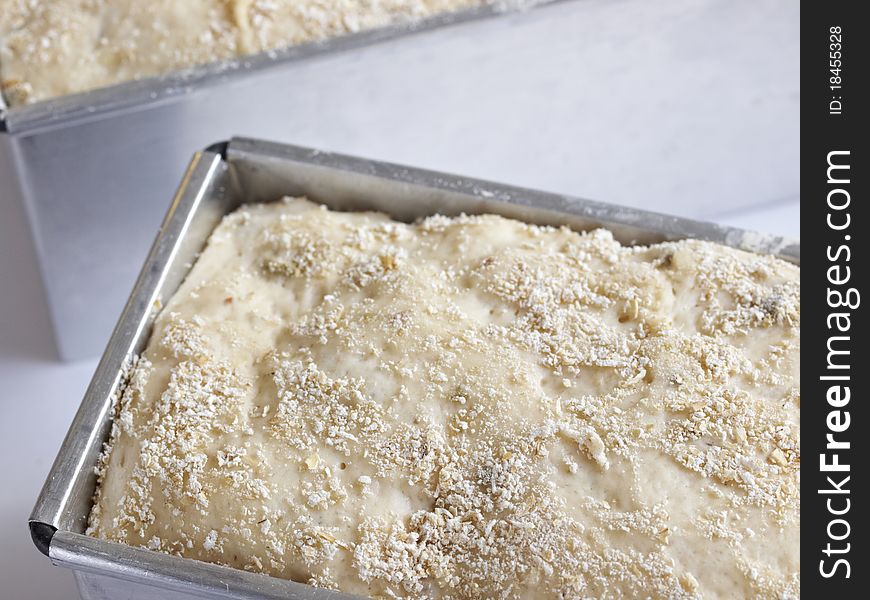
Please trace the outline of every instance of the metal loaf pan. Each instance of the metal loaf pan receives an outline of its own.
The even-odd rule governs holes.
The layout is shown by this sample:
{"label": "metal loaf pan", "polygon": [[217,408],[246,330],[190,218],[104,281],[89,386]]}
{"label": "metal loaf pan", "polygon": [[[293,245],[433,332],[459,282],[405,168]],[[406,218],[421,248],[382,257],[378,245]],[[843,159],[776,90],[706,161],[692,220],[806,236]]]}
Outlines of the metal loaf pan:
{"label": "metal loaf pan", "polygon": [[338,210],[379,210],[406,222],[428,214],[493,213],[540,224],[565,225],[580,230],[607,226],[623,244],[648,243],[687,238],[703,239],[757,252],[766,253],[800,264],[800,247],[798,242],[639,210],[310,149],[243,138],[237,138],[196,153],[185,174],[128,301],[35,506],[29,524],[35,545],[57,565],[73,569],[83,599],[129,598],[134,600],[157,597],[174,599],[208,597],[257,599],[270,598],[350,598],[306,585],[91,538],[83,535],[95,485],[94,467],[109,430],[113,401],[122,385],[125,366],[146,347],[157,305],[165,304],[181,283],[220,218],[241,204],[274,201],[286,195],[302,195]]}
{"label": "metal loaf pan", "polygon": [[516,10],[524,10],[538,5],[556,2],[561,0],[489,0],[480,6],[449,12],[437,13],[423,19],[397,22],[393,24],[249,55],[198,65],[164,74],[126,82],[19,106],[8,106],[0,93],[0,132],[25,133],[80,120],[98,120],[115,112],[165,102],[196,90],[214,87],[254,73],[278,68],[288,63],[321,55],[355,49],[414,33],[472,21]]}

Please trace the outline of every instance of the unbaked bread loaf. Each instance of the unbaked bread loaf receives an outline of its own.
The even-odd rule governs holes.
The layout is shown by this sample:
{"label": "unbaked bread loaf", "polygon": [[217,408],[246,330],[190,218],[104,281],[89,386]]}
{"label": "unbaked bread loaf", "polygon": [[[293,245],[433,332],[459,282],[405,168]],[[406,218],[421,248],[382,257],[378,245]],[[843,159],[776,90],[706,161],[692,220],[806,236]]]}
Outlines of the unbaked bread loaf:
{"label": "unbaked bread loaf", "polygon": [[223,219],[181,287],[158,316],[148,348],[130,371],[100,470],[89,535],[372,597],[492,598],[796,598],[799,594],[799,268],[782,261],[696,240],[625,248],[606,229],[586,233],[530,225],[496,216],[431,217],[405,225],[378,213],[334,213],[301,198],[244,207]]}
{"label": "unbaked bread loaf", "polygon": [[18,105],[165,73],[217,60],[228,59],[401,22],[416,21],[435,14],[487,4],[487,0],[84,0],[0,0],[0,91],[10,105]]}

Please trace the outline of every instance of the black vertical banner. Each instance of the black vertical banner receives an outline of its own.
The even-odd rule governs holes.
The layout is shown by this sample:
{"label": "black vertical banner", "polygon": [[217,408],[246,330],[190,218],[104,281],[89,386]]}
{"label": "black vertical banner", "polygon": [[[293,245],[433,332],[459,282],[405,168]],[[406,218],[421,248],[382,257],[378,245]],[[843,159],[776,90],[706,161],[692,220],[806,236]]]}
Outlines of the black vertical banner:
{"label": "black vertical banner", "polygon": [[801,117],[802,289],[802,415],[801,564],[802,596],[806,598],[866,598],[870,577],[870,565],[865,562],[870,536],[865,523],[868,506],[870,419],[866,409],[870,371],[865,305],[870,303],[863,270],[870,258],[866,237],[870,222],[866,206],[868,187],[868,101],[866,80],[870,75],[867,47],[870,36],[870,24],[858,14],[864,2],[831,1],[803,3],[801,23]]}

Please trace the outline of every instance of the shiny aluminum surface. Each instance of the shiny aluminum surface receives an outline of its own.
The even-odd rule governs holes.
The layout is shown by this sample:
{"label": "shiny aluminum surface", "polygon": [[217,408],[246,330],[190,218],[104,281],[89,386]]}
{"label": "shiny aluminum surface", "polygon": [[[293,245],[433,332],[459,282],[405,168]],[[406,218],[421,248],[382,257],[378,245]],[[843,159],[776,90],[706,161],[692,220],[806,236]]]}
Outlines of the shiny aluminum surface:
{"label": "shiny aluminum surface", "polygon": [[30,525],[35,544],[57,564],[74,570],[84,600],[115,598],[122,592],[128,598],[193,598],[204,597],[241,598],[338,598],[343,597],[296,583],[90,538],[83,535],[95,485],[94,467],[109,430],[113,401],[122,386],[125,366],[146,346],[157,307],[167,302],[180,284],[220,218],[243,203],[275,201],[285,195],[304,195],[335,210],[379,210],[406,221],[433,214],[494,213],[535,223],[568,226],[581,230],[605,225],[623,243],[647,243],[686,238],[703,239],[758,252],[770,253],[800,264],[800,246],[797,241],[559,195],[294,146],[239,138],[195,154],[186,172],[101,361],[31,515]]}

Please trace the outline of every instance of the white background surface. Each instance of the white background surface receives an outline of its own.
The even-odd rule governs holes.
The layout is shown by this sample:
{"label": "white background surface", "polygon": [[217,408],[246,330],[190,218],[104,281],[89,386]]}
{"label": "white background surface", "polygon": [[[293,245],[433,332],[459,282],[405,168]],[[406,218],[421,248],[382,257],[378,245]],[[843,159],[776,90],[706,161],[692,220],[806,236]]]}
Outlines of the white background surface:
{"label": "white background surface", "polygon": [[[546,179],[554,183],[544,187],[600,200],[644,204],[634,199],[650,196],[663,197],[673,190],[677,203],[660,202],[644,208],[702,218],[742,227],[797,237],[799,233],[798,164],[797,129],[778,157],[755,153],[752,135],[739,121],[726,128],[714,126],[723,115],[695,112],[689,121],[680,115],[679,87],[689,73],[674,73],[672,95],[655,89],[655,102],[674,102],[670,124],[651,122],[648,104],[638,97],[638,111],[624,116],[626,128],[638,129],[638,144],[631,147],[611,147],[606,139],[583,144],[584,169],[592,159],[600,161],[601,169],[588,190],[565,189],[573,149],[541,147],[522,126],[512,122],[521,114],[492,116],[495,108],[453,106],[452,110],[479,110],[481,119],[492,118],[492,128],[519,127],[525,138],[517,145],[527,153],[551,153],[551,173],[523,173],[525,162],[519,151],[515,165],[476,165],[482,177],[514,170],[513,181]],[[36,273],[36,264],[21,207],[4,201],[3,187],[0,183],[0,411],[0,600],[76,598],[71,574],[49,566],[49,561],[32,546],[26,526],[27,516],[95,367],[96,359],[67,363],[56,362],[44,297]],[[770,80],[763,73],[735,74],[742,90],[697,72],[690,75],[711,94],[724,94],[733,99],[733,117],[742,111],[763,110],[771,115],[784,111],[797,122],[799,99],[767,86]],[[632,20],[636,31],[645,31],[646,21],[662,29],[662,51],[655,58],[666,59],[669,53],[696,52],[699,68],[716,58],[705,55],[703,39],[694,40],[693,47],[677,48],[668,43],[669,36],[681,27],[679,1],[652,3],[616,0],[613,18]],[[733,172],[734,179],[749,178],[758,185],[735,185],[735,189],[756,189],[755,197],[728,198],[733,190],[717,187],[693,206],[680,191],[682,185],[703,188],[701,178],[714,162],[719,169],[734,169],[733,165],[757,165],[757,170]],[[770,0],[753,3],[770,23],[770,38],[765,41],[771,52],[797,51],[796,34],[797,10],[778,10],[789,3]],[[541,90],[540,98],[526,92],[516,98],[555,110],[559,120],[583,133],[583,120],[592,118],[582,106],[564,106]],[[694,170],[669,160],[669,152],[685,153],[684,144],[696,144],[703,168]],[[708,20],[743,31],[741,23],[728,23],[727,3],[708,1],[719,9],[709,11]],[[655,127],[685,132],[681,137],[661,146],[643,146],[656,142]],[[729,135],[746,138],[745,154],[735,157],[720,149],[736,147]],[[330,147],[354,146],[354,139],[333,140]],[[619,73],[608,82],[610,92],[619,92]],[[795,55],[789,66],[796,81],[799,58]],[[642,170],[631,172],[626,164],[644,161]],[[664,15],[652,7],[667,5],[670,12]],[[755,25],[752,35],[762,35],[766,28]],[[480,156],[481,149],[470,148],[464,150]],[[533,61],[516,68],[534,69]],[[353,109],[349,107],[346,118],[353,118]],[[778,104],[771,104],[770,97],[779,97]],[[628,8],[644,6],[639,12]],[[631,34],[623,42],[630,45]],[[778,16],[790,21],[783,24]]]}

